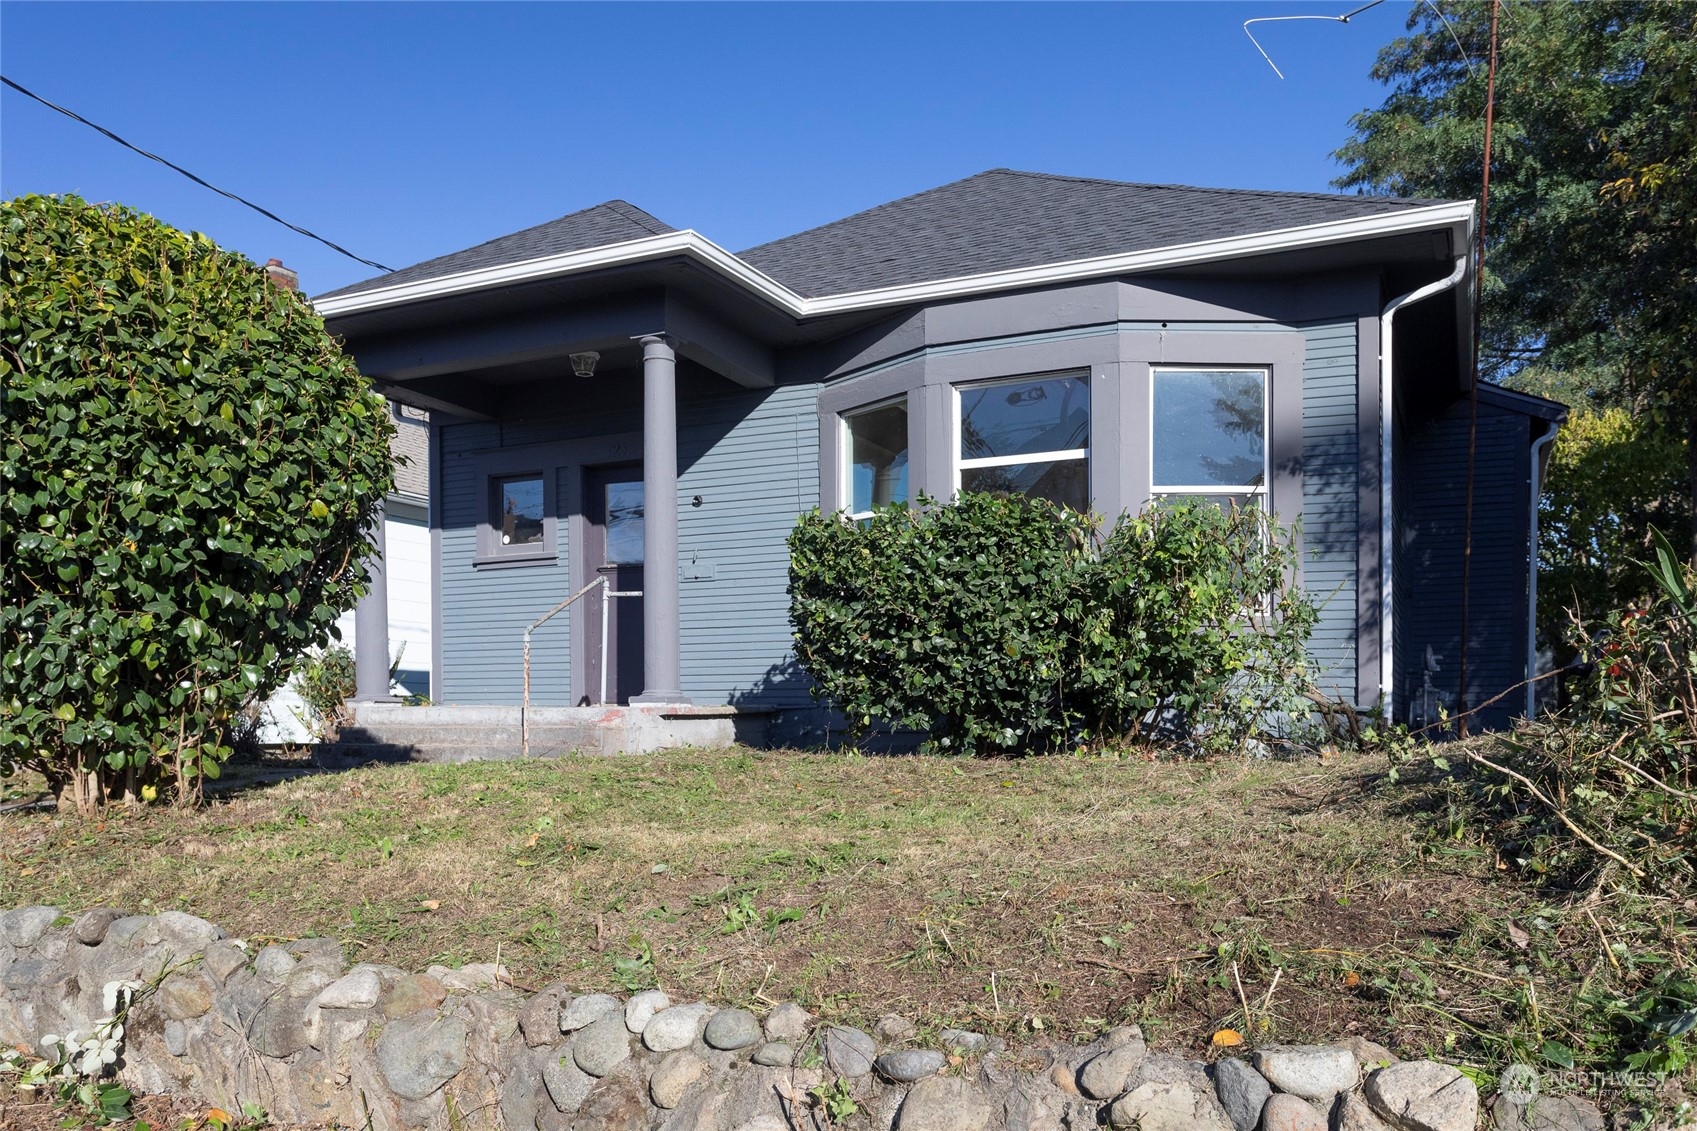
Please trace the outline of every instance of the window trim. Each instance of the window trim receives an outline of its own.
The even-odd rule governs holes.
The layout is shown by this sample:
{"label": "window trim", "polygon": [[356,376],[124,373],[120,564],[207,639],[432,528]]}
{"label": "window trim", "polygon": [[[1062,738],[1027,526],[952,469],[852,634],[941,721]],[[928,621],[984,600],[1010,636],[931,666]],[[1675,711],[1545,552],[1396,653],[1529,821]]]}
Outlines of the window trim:
{"label": "window trim", "polygon": [[[1246,500],[1260,498],[1269,512],[1272,504],[1273,365],[1269,364],[1162,364],[1149,366],[1148,397],[1145,420],[1149,438],[1148,459],[1148,478],[1150,499],[1196,496],[1229,496]],[[1256,372],[1262,378],[1262,472],[1260,485],[1246,487],[1217,484],[1201,485],[1161,485],[1155,477],[1156,440],[1155,398],[1160,376],[1164,373],[1187,373],[1235,372]]]}
{"label": "window trim", "polygon": [[895,395],[854,406],[836,413],[838,442],[837,447],[838,498],[843,502],[839,512],[849,521],[861,521],[873,517],[874,510],[853,511],[853,446],[849,423],[851,418],[898,405],[905,410],[908,427],[907,443],[908,469],[908,497],[903,500],[904,505],[912,504],[914,489],[914,450],[912,426],[913,410],[907,391]]}
{"label": "window trim", "polygon": [[[1083,460],[1085,466],[1087,507],[1094,507],[1095,497],[1092,473],[1092,453],[1096,422],[1096,395],[1092,385],[1092,368],[1084,367],[953,382],[949,386],[950,419],[949,446],[952,492],[956,498],[960,495],[964,470],[1037,463],[1054,463]],[[1028,383],[1069,377],[1082,382],[1087,396],[1087,443],[1081,448],[1050,450],[1002,456],[962,457],[963,392],[1000,385]]]}
{"label": "window trim", "polygon": [[[557,495],[558,469],[546,463],[538,465],[507,465],[492,463],[480,469],[481,497],[477,531],[477,546],[472,565],[477,568],[544,565],[558,562],[559,509]],[[543,482],[543,535],[541,541],[514,546],[501,543],[499,529],[500,506],[497,500],[500,482],[536,477]]]}

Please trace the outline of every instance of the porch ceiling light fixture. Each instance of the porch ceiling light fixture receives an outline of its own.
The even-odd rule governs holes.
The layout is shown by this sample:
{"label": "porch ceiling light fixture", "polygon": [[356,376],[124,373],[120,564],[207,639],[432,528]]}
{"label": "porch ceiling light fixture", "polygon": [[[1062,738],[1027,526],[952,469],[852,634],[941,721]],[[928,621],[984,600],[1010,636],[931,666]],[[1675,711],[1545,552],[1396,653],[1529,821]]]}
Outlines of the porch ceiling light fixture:
{"label": "porch ceiling light fixture", "polygon": [[580,378],[588,378],[593,376],[600,354],[594,350],[569,354],[573,372]]}

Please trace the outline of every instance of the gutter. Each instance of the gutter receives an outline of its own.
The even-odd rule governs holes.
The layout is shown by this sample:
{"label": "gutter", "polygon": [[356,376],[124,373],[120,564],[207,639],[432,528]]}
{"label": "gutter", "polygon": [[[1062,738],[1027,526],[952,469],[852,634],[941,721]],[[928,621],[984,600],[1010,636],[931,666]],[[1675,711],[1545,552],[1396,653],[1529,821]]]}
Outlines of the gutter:
{"label": "gutter", "polygon": [[1002,290],[1053,285],[1076,280],[1156,270],[1402,234],[1452,224],[1471,224],[1474,205],[1469,201],[1412,208],[1366,217],[1153,249],[807,299],[691,229],[681,231],[338,296],[322,297],[312,301],[320,317],[333,318],[417,302],[679,256],[689,259],[797,319],[937,301]]}
{"label": "gutter", "polygon": [[1537,654],[1536,650],[1537,630],[1538,537],[1539,504],[1547,465],[1544,459],[1544,450],[1556,437],[1559,427],[1559,421],[1547,421],[1544,434],[1533,440],[1530,449],[1529,512],[1529,565],[1525,719],[1531,720],[1536,710]]}
{"label": "gutter", "polygon": [[1465,276],[1470,257],[1470,252],[1457,256],[1450,275],[1394,299],[1384,307],[1380,317],[1379,354],[1380,477],[1380,634],[1379,689],[1380,708],[1389,716],[1394,702],[1394,606],[1394,522],[1392,492],[1393,412],[1393,327],[1395,314],[1402,308],[1452,288]]}

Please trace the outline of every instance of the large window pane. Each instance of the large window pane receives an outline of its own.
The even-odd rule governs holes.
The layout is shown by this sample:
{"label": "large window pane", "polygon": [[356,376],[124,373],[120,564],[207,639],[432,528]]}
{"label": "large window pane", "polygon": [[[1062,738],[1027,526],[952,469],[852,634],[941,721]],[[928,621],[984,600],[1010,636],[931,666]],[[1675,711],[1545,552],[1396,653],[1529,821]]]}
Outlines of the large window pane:
{"label": "large window pane", "polygon": [[908,502],[908,411],[905,401],[854,414],[847,419],[851,514],[869,513],[874,506]]}
{"label": "large window pane", "polygon": [[641,481],[610,483],[605,486],[605,555],[609,564],[642,564],[644,560],[644,485]]}
{"label": "large window pane", "polygon": [[962,468],[961,487],[966,492],[997,492],[1041,497],[1086,513],[1089,507],[1088,463],[1085,459]]}
{"label": "large window pane", "polygon": [[1153,451],[1154,488],[1209,486],[1255,488],[1265,485],[1265,372],[1257,370],[1205,371],[1159,370],[1154,373]]}
{"label": "large window pane", "polygon": [[501,545],[524,545],[542,543],[544,535],[544,484],[541,476],[523,476],[496,480],[498,522]]}
{"label": "large window pane", "polygon": [[1087,380],[1081,377],[1051,377],[1036,379],[961,386],[961,460],[1076,450],[1089,447],[1089,390]]}

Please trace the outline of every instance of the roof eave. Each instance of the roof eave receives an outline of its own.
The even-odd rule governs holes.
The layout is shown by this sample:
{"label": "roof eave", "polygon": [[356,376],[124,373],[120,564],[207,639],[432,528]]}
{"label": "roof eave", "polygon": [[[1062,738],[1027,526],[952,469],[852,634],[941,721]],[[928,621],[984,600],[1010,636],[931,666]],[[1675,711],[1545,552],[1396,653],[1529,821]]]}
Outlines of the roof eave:
{"label": "roof eave", "polygon": [[318,313],[328,319],[413,303],[680,256],[686,257],[798,320],[889,307],[919,304],[998,291],[1038,287],[1107,276],[1138,273],[1345,243],[1459,224],[1470,234],[1476,206],[1462,201],[1209,241],[813,298],[800,295],[691,229],[344,295],[313,300]]}

